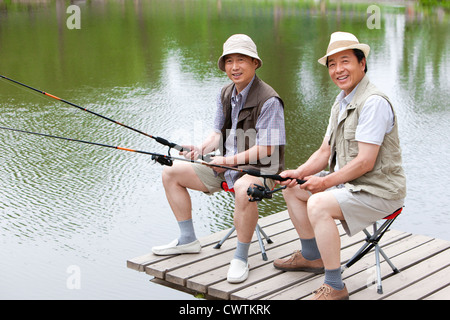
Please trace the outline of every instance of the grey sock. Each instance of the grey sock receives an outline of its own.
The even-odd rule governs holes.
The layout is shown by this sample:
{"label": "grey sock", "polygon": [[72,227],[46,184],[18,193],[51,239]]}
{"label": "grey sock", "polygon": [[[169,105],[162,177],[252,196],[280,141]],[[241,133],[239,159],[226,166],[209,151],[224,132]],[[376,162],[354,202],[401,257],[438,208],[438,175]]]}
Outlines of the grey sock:
{"label": "grey sock", "polygon": [[234,256],[234,258],[239,259],[245,262],[249,261],[248,260],[248,253],[250,245],[250,241],[249,243],[243,243],[239,241],[237,243],[237,247]]}
{"label": "grey sock", "polygon": [[344,284],[342,280],[341,272],[341,268],[340,267],[337,269],[333,269],[329,270],[325,269],[325,279],[324,283],[329,285],[335,289],[337,290],[341,290],[344,288]]}
{"label": "grey sock", "polygon": [[189,220],[179,221],[178,223],[180,231],[180,236],[178,239],[178,245],[181,245],[190,243],[196,240],[197,239],[196,237],[192,219],[187,219]]}
{"label": "grey sock", "polygon": [[300,239],[301,243],[301,252],[303,257],[308,260],[315,260],[320,258],[321,256],[315,238],[311,238],[313,239]]}

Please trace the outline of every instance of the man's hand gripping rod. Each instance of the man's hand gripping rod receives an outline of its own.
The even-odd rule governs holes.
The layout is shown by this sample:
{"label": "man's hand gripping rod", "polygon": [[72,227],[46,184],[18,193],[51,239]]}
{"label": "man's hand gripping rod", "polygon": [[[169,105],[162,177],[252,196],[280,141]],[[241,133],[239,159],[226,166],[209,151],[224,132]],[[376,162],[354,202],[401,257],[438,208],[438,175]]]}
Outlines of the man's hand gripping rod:
{"label": "man's hand gripping rod", "polygon": [[[227,166],[212,164],[202,161],[191,160],[184,158],[178,158],[170,156],[156,155],[152,155],[152,160],[154,160],[162,165],[173,166],[173,160],[178,160],[187,161],[193,163],[205,165],[210,167],[214,167],[236,171],[248,174],[252,176],[261,177],[264,179],[264,186],[256,184],[248,188],[247,193],[250,197],[249,198],[249,202],[260,201],[265,198],[270,199],[273,193],[286,188],[286,185],[272,190],[267,186],[266,179],[272,179],[278,181],[285,181],[293,178],[284,178],[279,175],[265,174],[260,173],[258,170],[250,169],[241,169]],[[302,184],[306,182],[306,180],[296,179],[298,184]]]}
{"label": "man's hand gripping rod", "polygon": [[[267,186],[266,181],[267,178],[272,179],[278,181],[286,181],[292,179],[288,177],[284,178],[279,175],[274,175],[252,174],[252,172],[247,172],[248,174],[258,176],[264,178],[264,186],[259,185],[255,184],[249,187],[247,191],[247,195],[249,195],[249,201],[252,202],[256,201],[260,201],[265,198],[271,199],[273,193],[281,190],[286,188],[288,186],[282,186],[278,188],[272,190]],[[302,184],[306,182],[306,180],[296,179],[298,184]],[[247,170],[252,171],[258,172],[254,170]]]}

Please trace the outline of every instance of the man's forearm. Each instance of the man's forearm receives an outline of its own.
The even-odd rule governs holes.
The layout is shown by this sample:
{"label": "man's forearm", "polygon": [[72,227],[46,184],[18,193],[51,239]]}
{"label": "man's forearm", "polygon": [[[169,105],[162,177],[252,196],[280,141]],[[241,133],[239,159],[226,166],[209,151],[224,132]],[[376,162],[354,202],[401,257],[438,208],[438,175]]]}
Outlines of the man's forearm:
{"label": "man's forearm", "polygon": [[373,144],[363,143],[359,142],[358,147],[359,151],[357,156],[337,171],[325,177],[325,184],[329,187],[337,185],[348,182],[360,177],[366,173],[372,170],[374,166],[379,152],[380,146]]}
{"label": "man's forearm", "polygon": [[232,157],[227,158],[227,164],[228,162],[232,165],[255,164],[259,160],[271,156],[275,149],[275,147],[271,146],[262,146],[256,145],[243,152],[237,154]]}
{"label": "man's forearm", "polygon": [[203,142],[200,147],[201,153],[203,154],[207,154],[213,152],[218,149],[219,145],[220,139],[221,134],[216,132],[212,132]]}

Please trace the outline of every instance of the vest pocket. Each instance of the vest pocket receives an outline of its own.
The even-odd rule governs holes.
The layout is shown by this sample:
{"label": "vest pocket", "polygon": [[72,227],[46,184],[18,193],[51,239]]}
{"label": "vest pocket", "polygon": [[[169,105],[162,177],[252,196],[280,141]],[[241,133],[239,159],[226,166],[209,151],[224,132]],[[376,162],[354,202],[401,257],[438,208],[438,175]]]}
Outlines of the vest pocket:
{"label": "vest pocket", "polygon": [[358,143],[355,139],[355,130],[349,129],[345,130],[344,128],[344,135],[343,133],[344,141],[344,149],[343,149],[346,154],[346,158],[347,160],[352,159],[357,156],[358,152]]}

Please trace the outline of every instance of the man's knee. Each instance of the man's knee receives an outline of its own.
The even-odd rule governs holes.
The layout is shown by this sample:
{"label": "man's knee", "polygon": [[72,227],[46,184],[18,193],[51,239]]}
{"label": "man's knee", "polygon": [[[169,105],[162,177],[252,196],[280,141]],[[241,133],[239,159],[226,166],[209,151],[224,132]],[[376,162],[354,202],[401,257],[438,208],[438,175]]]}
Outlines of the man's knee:
{"label": "man's knee", "polygon": [[248,179],[244,179],[243,178],[239,179],[235,182],[233,187],[235,192],[235,198],[238,199],[248,198],[247,191],[251,184],[252,183],[246,180]]}
{"label": "man's knee", "polygon": [[164,167],[162,173],[162,179],[163,185],[167,185],[171,182],[173,182],[174,176],[174,168],[172,167]]}
{"label": "man's knee", "polygon": [[173,166],[166,166],[163,168],[162,175],[162,181],[164,186],[166,186],[174,183],[178,183],[182,177],[183,178],[186,174],[189,174],[190,164],[186,165],[185,163],[180,163],[174,162]]}
{"label": "man's knee", "polygon": [[286,202],[294,201],[300,201],[307,202],[311,194],[297,186],[296,187],[283,189],[282,192],[284,198]]}
{"label": "man's knee", "polygon": [[308,215],[310,218],[316,218],[321,214],[319,213],[323,212],[321,205],[321,199],[320,194],[314,194],[312,195],[311,195],[307,202],[307,209]]}
{"label": "man's knee", "polygon": [[310,196],[307,202],[307,208],[308,216],[312,224],[313,223],[318,221],[321,219],[337,219],[341,214],[340,208],[338,203],[334,196],[329,192],[324,191],[314,194]]}
{"label": "man's knee", "polygon": [[242,208],[246,208],[250,206],[256,206],[256,202],[250,202],[249,199],[249,195],[247,194],[248,188],[254,185],[254,184],[258,184],[260,185],[262,184],[259,180],[258,178],[245,176],[236,181],[234,184],[235,196],[235,202],[236,206],[242,209]]}
{"label": "man's knee", "polygon": [[286,188],[282,190],[283,198],[284,196],[285,201],[291,201],[289,200],[297,198],[296,196],[296,192],[295,188]]}

